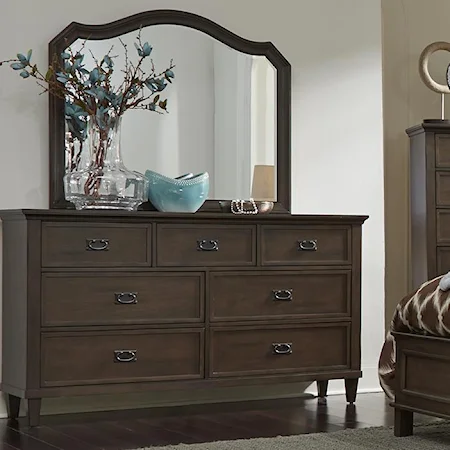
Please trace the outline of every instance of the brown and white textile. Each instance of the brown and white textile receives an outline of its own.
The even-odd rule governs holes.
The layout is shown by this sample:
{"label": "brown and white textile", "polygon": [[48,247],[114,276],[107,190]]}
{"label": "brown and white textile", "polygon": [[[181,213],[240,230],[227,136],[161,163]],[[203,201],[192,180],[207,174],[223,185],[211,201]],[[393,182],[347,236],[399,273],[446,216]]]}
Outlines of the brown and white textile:
{"label": "brown and white textile", "polygon": [[440,276],[432,280],[426,282],[420,286],[417,290],[403,298],[398,304],[392,319],[380,356],[378,370],[380,384],[386,394],[389,398],[394,399],[395,379],[395,342],[392,332],[401,332],[444,337],[450,338],[450,291],[442,291],[439,286],[440,280],[444,277]]}

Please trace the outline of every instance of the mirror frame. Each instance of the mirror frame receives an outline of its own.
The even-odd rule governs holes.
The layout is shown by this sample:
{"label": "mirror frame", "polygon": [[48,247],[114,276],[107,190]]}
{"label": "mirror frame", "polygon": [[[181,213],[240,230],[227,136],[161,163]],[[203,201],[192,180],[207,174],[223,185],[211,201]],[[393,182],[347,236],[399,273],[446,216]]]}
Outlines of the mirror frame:
{"label": "mirror frame", "polygon": [[[113,38],[151,25],[178,25],[188,27],[202,32],[238,51],[248,54],[265,56],[272,64],[277,71],[277,84],[276,89],[277,97],[276,116],[277,120],[276,157],[277,200],[274,204],[273,213],[290,213],[291,207],[291,65],[271,42],[257,42],[248,40],[237,35],[211,20],[189,12],[163,9],[143,12],[115,21],[99,25],[92,25],[73,22],[48,43],[49,64],[55,54],[59,56],[66,47],[78,39],[88,39],[97,40]],[[64,101],[49,93],[49,133],[50,143],[49,180],[50,184],[49,197],[50,209],[74,209],[74,205],[65,200],[63,181],[65,170],[65,152],[61,150],[65,147]],[[218,200],[206,200],[198,212],[218,212],[222,211]],[[138,209],[149,210],[156,210],[150,202],[146,202]]]}

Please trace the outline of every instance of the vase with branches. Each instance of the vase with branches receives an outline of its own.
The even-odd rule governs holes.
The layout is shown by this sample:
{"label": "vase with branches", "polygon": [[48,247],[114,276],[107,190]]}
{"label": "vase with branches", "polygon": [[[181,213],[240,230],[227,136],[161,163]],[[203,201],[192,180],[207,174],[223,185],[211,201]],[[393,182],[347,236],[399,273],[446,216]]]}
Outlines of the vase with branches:
{"label": "vase with branches", "polygon": [[[167,112],[167,98],[163,99],[161,94],[174,79],[174,65],[172,60],[166,69],[158,72],[155,67],[151,58],[152,48],[148,42],[142,42],[140,29],[134,43],[138,58],[134,64],[131,60],[127,45],[119,38],[124,51],[125,63],[122,82],[117,86],[113,85],[112,78],[115,68],[114,46],[100,60],[91,53],[95,67],[88,69],[85,62],[85,40],[79,50],[73,50],[70,46],[60,55],[53,55],[52,61],[44,75],[31,60],[32,50],[25,54],[19,53],[16,58],[0,62],[0,66],[7,63],[24,79],[35,79],[45,92],[64,100],[66,125],[66,151],[69,157],[64,178],[65,195],[67,200],[73,203],[77,209],[97,208],[134,210],[147,199],[147,181],[142,174],[127,169],[123,163],[120,146],[120,133],[122,118],[125,112],[131,109],[139,109],[162,114]],[[87,164],[81,164],[83,154],[87,143],[90,155]],[[144,65],[149,61],[149,69],[145,70]]]}

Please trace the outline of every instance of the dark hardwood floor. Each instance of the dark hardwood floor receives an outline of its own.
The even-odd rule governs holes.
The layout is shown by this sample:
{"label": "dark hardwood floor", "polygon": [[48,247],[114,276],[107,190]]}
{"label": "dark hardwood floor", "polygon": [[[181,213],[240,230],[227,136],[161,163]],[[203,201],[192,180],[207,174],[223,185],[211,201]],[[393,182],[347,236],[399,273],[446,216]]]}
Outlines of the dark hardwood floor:
{"label": "dark hardwood floor", "polygon": [[[383,393],[359,394],[355,405],[346,405],[345,395],[329,396],[326,404],[318,404],[317,399],[302,399],[246,402],[184,407],[158,408],[147,410],[44,416],[40,427],[30,428],[26,425],[25,418],[16,421],[0,420],[1,444],[0,449],[9,450],[53,450],[57,449],[72,450],[121,450],[141,447],[185,443],[195,443],[258,437],[272,437],[280,435],[292,435],[319,432],[329,432],[349,428],[393,425],[394,414]],[[428,417],[417,416],[416,422],[436,420]]]}

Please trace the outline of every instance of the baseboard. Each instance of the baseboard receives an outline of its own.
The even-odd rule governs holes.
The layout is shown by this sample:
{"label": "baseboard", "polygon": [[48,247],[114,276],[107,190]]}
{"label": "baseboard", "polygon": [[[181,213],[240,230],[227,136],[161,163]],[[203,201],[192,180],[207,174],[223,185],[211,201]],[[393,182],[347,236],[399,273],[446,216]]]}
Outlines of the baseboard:
{"label": "baseboard", "polygon": [[[140,393],[121,395],[100,395],[96,396],[44,399],[42,403],[42,415],[75,413],[145,408],[163,406],[179,406],[193,404],[199,404],[268,399],[310,397],[317,395],[316,383],[298,383],[272,386],[254,386],[214,389],[199,391],[169,391]],[[380,392],[381,390],[378,380],[378,368],[365,368],[358,385],[358,393]],[[344,380],[333,380],[329,382],[328,395],[336,395],[345,393]],[[7,418],[7,411],[3,396],[0,401],[0,418]],[[26,415],[26,402],[22,402],[21,409],[21,416]]]}

